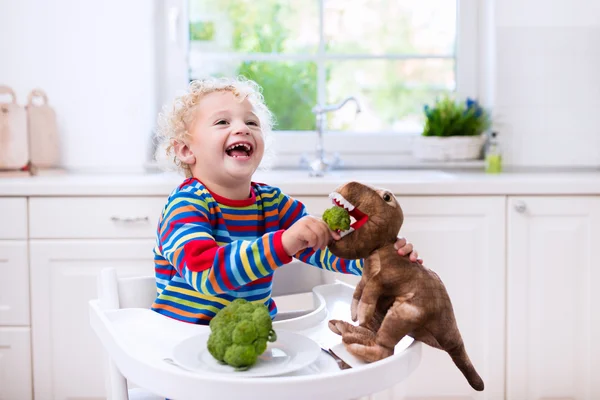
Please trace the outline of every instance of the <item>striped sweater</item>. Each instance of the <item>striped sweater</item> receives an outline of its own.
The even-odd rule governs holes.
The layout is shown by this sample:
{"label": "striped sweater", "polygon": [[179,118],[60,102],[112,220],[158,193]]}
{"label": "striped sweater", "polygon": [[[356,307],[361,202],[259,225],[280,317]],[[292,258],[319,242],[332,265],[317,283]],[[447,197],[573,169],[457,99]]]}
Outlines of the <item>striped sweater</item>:
{"label": "striped sweater", "polygon": [[[249,301],[264,303],[268,308],[273,318],[277,312],[277,307],[271,296],[273,274],[276,269],[292,261],[292,257],[285,253],[282,243],[282,232],[308,213],[303,204],[284,194],[277,188],[262,184],[252,183],[250,197],[244,200],[230,200],[211,192],[197,179],[186,179],[170,196],[159,220],[156,245],[154,251],[157,294],[152,310],[175,319],[191,323],[206,325],[217,312],[237,298],[243,298]],[[318,250],[306,249],[293,257],[316,267],[348,274],[360,275],[362,271],[362,260],[346,260],[335,257],[328,249]]]}

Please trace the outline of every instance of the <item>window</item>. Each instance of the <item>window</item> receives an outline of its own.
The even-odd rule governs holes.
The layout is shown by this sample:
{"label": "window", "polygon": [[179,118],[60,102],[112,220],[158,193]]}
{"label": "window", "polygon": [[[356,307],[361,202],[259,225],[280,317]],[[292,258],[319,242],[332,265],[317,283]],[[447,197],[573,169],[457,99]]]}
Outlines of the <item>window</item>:
{"label": "window", "polygon": [[[352,95],[359,101],[361,112],[357,114],[354,104],[348,104],[338,111],[326,115],[325,149],[359,157],[361,164],[374,165],[383,161],[385,154],[396,156],[410,153],[407,139],[421,132],[423,124],[423,105],[434,100],[440,93],[457,90],[463,95],[476,96],[476,52],[477,0],[188,0],[185,17],[188,22],[187,71],[190,79],[206,76],[228,76],[243,75],[258,82],[262,86],[267,104],[277,118],[278,153],[298,156],[300,152],[310,152],[314,147],[316,118],[311,109],[316,105],[337,103]],[[297,156],[291,163],[297,163]]]}

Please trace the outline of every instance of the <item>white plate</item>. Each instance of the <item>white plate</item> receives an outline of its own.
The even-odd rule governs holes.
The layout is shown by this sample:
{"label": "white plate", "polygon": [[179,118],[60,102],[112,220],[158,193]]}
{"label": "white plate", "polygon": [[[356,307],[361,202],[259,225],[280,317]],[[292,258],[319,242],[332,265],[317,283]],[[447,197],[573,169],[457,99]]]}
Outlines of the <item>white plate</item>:
{"label": "white plate", "polygon": [[261,377],[281,375],[295,371],[310,365],[319,357],[321,349],[317,343],[305,336],[294,332],[282,330],[276,330],[277,338],[276,342],[269,342],[265,351],[251,368],[245,371],[236,371],[233,367],[219,363],[208,351],[207,344],[210,332],[196,335],[184,340],[175,346],[173,350],[173,361],[184,368],[198,373],[228,374],[237,377]]}

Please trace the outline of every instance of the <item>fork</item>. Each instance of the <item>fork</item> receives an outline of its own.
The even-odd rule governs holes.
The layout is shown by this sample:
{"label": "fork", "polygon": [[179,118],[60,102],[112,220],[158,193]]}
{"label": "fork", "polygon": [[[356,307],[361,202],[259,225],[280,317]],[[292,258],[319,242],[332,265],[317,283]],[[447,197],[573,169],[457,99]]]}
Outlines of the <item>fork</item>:
{"label": "fork", "polygon": [[335,354],[331,349],[326,349],[322,347],[321,346],[321,350],[326,353],[330,355],[336,362],[338,366],[341,370],[349,369],[352,368],[352,367]]}

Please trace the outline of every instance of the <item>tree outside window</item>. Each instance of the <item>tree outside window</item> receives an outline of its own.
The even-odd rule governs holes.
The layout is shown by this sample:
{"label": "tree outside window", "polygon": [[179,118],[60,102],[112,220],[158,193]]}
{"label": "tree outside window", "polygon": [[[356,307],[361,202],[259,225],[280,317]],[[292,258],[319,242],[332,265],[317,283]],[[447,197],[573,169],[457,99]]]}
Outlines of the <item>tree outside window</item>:
{"label": "tree outside window", "polygon": [[192,79],[207,76],[245,76],[262,86],[266,102],[277,118],[276,130],[287,131],[315,130],[315,117],[311,110],[315,104],[337,102],[352,94],[360,100],[363,111],[357,117],[351,106],[328,116],[328,129],[369,133],[388,132],[420,132],[424,123],[422,112],[423,104],[432,102],[436,96],[455,89],[456,81],[455,67],[456,1],[446,0],[231,0],[191,0],[189,4],[190,26],[190,75]]}

